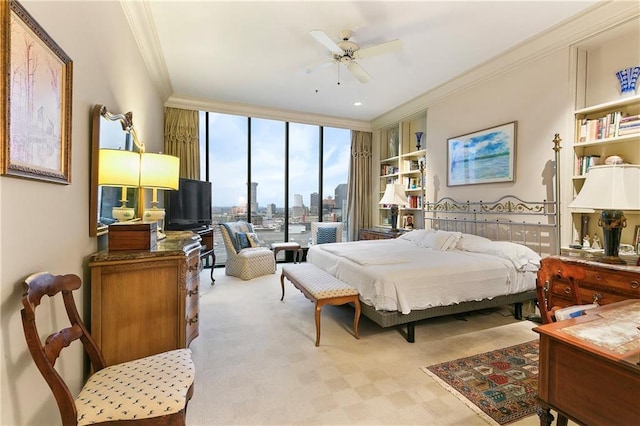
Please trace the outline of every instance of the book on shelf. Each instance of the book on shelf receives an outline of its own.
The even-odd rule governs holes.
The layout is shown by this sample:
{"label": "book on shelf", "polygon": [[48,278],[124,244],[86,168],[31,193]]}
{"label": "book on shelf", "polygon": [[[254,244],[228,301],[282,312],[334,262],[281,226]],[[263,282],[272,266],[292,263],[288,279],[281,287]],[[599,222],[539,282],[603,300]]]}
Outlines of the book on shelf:
{"label": "book on shelf", "polygon": [[583,155],[585,156],[580,156],[576,158],[576,162],[574,171],[574,175],[581,176],[585,175],[590,167],[600,164],[601,155]]}
{"label": "book on shelf", "polygon": [[407,198],[409,205],[406,207],[411,208],[418,209],[422,208],[422,196],[416,195],[409,195]]}
{"label": "book on shelf", "polygon": [[622,111],[615,111],[598,118],[590,119],[584,118],[580,120],[579,128],[578,143],[587,142],[617,137],[635,133],[640,133],[640,114],[624,116]]}

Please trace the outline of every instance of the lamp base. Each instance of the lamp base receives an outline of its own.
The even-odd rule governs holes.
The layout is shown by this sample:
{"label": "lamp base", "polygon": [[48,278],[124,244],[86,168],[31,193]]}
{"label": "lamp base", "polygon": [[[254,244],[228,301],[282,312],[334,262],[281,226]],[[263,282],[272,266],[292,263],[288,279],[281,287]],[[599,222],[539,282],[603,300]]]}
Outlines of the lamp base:
{"label": "lamp base", "polygon": [[157,233],[157,240],[159,241],[166,238],[166,234],[163,233],[164,228],[165,208],[158,208],[154,206],[150,209],[144,210],[143,216],[144,222],[158,222]]}
{"label": "lamp base", "polygon": [[123,222],[135,219],[135,210],[136,209],[124,206],[119,207],[114,207],[112,210],[112,217],[119,222]]}
{"label": "lamp base", "polygon": [[626,262],[618,256],[622,230],[626,225],[626,219],[622,211],[618,210],[603,210],[598,224],[602,227],[603,239],[604,256],[598,259],[598,262],[610,264],[626,264]]}

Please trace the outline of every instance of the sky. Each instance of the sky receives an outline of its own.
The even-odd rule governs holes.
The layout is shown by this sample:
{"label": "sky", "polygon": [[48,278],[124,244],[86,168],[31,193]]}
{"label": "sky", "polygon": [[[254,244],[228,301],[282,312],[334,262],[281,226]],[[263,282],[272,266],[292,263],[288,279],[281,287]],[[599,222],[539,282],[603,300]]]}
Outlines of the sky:
{"label": "sky", "polygon": [[[210,177],[213,189],[212,206],[223,207],[242,205],[246,199],[247,166],[248,140],[247,117],[214,113],[209,113],[210,161]],[[251,180],[258,183],[257,192],[257,201],[260,209],[273,202],[279,208],[284,207],[285,138],[285,123],[281,121],[255,118],[251,120],[251,161],[252,173]],[[319,147],[319,126],[294,123],[289,124],[289,174],[290,178],[289,191],[289,202],[292,207],[294,194],[302,194],[304,206],[310,206],[310,194],[318,191]],[[347,183],[350,157],[350,129],[324,128],[324,180],[323,197],[332,196],[337,185]],[[204,174],[200,179],[205,180]]]}

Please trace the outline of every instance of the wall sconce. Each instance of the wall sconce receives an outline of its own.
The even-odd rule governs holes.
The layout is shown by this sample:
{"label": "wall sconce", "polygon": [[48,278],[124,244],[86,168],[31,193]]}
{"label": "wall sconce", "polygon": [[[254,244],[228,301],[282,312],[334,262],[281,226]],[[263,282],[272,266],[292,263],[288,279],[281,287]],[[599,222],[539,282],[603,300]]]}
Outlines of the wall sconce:
{"label": "wall sconce", "polygon": [[599,223],[603,231],[603,238],[604,258],[597,259],[601,262],[612,264],[625,264],[626,262],[618,256],[621,235],[622,229],[628,224],[622,210],[640,210],[640,165],[621,164],[619,165],[611,165],[593,166],[589,168],[584,185],[574,200],[568,207],[573,208],[602,210]]}
{"label": "wall sconce", "polygon": [[164,154],[152,153],[142,153],[140,157],[140,187],[152,189],[152,208],[143,210],[143,222],[159,222],[157,240],[165,239],[164,228],[165,208],[158,208],[157,190],[177,190],[179,187],[179,158],[174,156]]}
{"label": "wall sconce", "polygon": [[408,203],[402,184],[388,183],[386,187],[385,192],[382,198],[379,202],[380,205],[390,205],[391,217],[391,232],[398,232],[397,225],[398,209],[398,205],[408,206]]}
{"label": "wall sconce", "polygon": [[140,168],[140,154],[136,152],[122,150],[108,149],[99,149],[98,185],[118,187],[122,187],[121,200],[121,206],[117,207],[113,207],[112,214],[113,218],[121,222],[134,219],[136,214],[134,207],[127,207],[127,187],[137,188],[139,186]]}

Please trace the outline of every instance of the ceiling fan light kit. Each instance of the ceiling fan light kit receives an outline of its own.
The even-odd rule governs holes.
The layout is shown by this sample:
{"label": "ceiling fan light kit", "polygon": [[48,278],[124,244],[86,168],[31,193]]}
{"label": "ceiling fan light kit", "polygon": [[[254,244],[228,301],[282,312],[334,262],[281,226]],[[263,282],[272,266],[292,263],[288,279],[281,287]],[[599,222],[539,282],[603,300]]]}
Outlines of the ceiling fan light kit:
{"label": "ceiling fan light kit", "polygon": [[356,60],[399,50],[402,46],[401,40],[394,40],[361,49],[358,44],[350,40],[354,32],[350,30],[343,30],[340,34],[341,41],[335,42],[324,32],[320,30],[313,30],[310,33],[317,41],[328,49],[332,54],[333,60],[331,63],[343,64],[360,83],[366,83],[372,80],[371,76]]}

